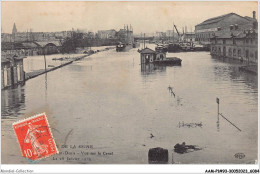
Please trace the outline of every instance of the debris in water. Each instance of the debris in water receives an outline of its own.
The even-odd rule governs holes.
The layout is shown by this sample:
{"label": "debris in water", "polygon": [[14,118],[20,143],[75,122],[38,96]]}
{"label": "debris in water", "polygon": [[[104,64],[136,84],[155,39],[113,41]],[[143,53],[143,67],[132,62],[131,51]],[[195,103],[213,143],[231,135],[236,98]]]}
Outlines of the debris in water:
{"label": "debris in water", "polygon": [[151,138],[155,137],[154,136],[151,132],[150,137]]}
{"label": "debris in water", "polygon": [[179,127],[178,125],[179,129],[181,127],[186,127],[191,128],[198,127],[202,128],[202,122],[198,123],[186,123],[182,122],[181,124],[179,121]]}
{"label": "debris in water", "polygon": [[168,89],[171,94],[171,97],[173,95],[175,99],[175,93],[173,91],[173,87],[172,87],[169,85]]}
{"label": "debris in water", "polygon": [[202,150],[202,148],[197,147],[199,146],[191,145],[186,145],[184,141],[182,144],[177,143],[174,147],[174,152],[181,154],[187,153],[199,150]]}

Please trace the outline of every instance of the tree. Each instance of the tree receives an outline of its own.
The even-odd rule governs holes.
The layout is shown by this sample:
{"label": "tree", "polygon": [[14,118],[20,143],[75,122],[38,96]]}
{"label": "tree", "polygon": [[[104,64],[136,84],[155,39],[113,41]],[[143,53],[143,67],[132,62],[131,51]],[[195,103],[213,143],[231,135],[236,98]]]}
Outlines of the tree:
{"label": "tree", "polygon": [[68,53],[75,52],[77,47],[83,46],[84,43],[83,38],[83,33],[73,32],[71,37],[69,37],[65,38],[64,42],[62,43],[62,47],[61,52],[64,53]]}

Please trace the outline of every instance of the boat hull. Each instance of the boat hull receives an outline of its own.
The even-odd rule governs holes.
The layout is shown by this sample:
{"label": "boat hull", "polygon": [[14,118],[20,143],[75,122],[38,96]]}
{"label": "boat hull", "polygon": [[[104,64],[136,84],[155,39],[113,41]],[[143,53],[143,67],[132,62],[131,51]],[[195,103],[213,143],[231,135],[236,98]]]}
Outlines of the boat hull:
{"label": "boat hull", "polygon": [[123,52],[128,51],[134,47],[131,45],[125,45],[122,47],[117,46],[116,49],[117,52]]}
{"label": "boat hull", "polygon": [[154,63],[160,65],[164,65],[177,66],[181,66],[181,64],[182,60],[179,58],[173,57],[175,58],[167,58],[164,60],[155,60]]}

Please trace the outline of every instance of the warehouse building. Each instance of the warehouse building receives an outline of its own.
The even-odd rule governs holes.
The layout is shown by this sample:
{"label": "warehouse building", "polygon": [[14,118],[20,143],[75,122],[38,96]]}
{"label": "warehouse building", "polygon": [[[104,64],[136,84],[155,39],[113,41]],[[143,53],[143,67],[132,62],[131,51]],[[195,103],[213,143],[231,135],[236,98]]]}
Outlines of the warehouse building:
{"label": "warehouse building", "polygon": [[228,32],[231,30],[245,30],[251,28],[255,28],[257,24],[256,15],[254,10],[253,12],[253,16],[252,18],[247,16],[243,17],[235,13],[231,13],[209,19],[195,26],[195,40],[198,41],[203,44],[210,44],[210,38],[211,38],[217,34],[223,34]]}

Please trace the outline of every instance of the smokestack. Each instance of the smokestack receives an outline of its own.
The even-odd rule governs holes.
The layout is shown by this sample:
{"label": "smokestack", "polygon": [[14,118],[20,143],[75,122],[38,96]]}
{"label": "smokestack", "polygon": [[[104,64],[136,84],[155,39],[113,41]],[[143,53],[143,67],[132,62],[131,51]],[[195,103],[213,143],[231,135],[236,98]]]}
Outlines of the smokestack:
{"label": "smokestack", "polygon": [[257,12],[253,11],[253,19],[256,19],[256,13]]}

